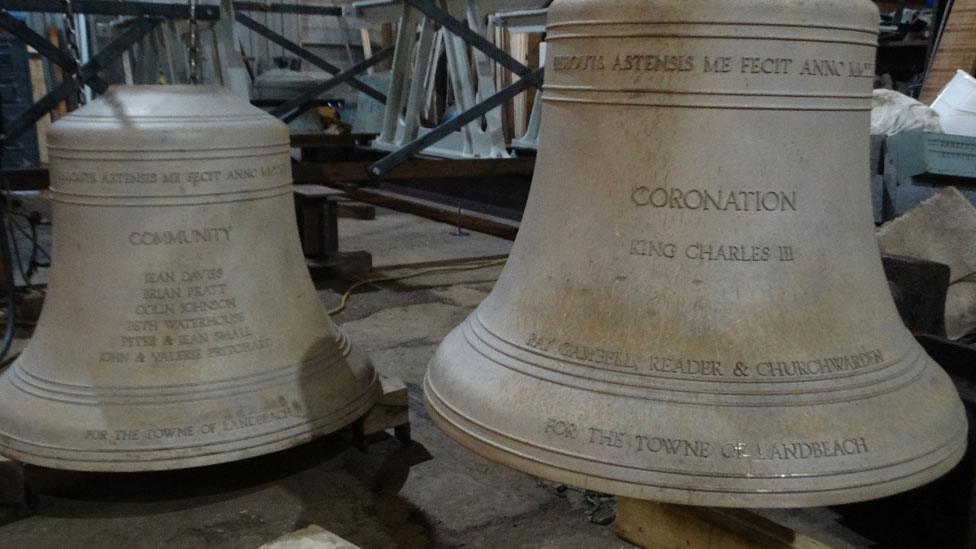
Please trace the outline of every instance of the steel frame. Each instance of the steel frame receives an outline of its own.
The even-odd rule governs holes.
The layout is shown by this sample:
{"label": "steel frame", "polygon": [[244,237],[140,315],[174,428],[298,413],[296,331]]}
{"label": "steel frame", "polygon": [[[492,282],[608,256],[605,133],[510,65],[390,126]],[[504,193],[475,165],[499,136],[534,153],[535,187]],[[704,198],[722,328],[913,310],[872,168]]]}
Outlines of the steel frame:
{"label": "steel frame", "polygon": [[315,6],[296,4],[278,4],[266,5],[258,2],[246,1],[234,1],[234,7],[236,11],[291,14],[331,16],[342,16],[342,8],[333,6]]}
{"label": "steel frame", "polygon": [[[171,19],[190,19],[190,13],[187,2],[166,4],[150,2],[130,1],[120,2],[116,0],[72,0],[71,4],[72,12],[78,14],[129,16],[146,16],[161,17]],[[66,13],[66,2],[62,0],[0,0],[0,9],[12,11]],[[197,5],[197,19],[204,20],[215,20],[220,18],[220,10],[218,6],[208,5]]]}
{"label": "steel frame", "polygon": [[[27,25],[4,10],[0,10],[0,27],[6,30],[21,41],[35,49],[40,54],[69,74],[74,74],[78,67],[77,62],[70,56],[49,42],[46,38],[32,30]],[[101,78],[95,76],[87,84],[98,93],[104,93],[108,86]]]}
{"label": "steel frame", "polygon": [[480,51],[499,64],[520,76],[524,77],[530,73],[530,69],[490,42],[485,38],[475,32],[467,25],[454,18],[446,11],[425,0],[403,0],[408,4],[439,24],[446,29]]}
{"label": "steel frame", "polygon": [[[369,167],[369,174],[379,177],[402,162],[460,130],[465,130],[468,125],[484,116],[531,86],[541,87],[543,74],[541,69],[534,72],[473,30],[472,7],[468,8],[468,22],[464,23],[455,18],[447,11],[426,0],[403,0],[403,12],[400,33],[397,38],[397,58],[394,63],[394,80],[391,85],[382,132],[374,143],[374,147],[392,150],[389,154]],[[456,117],[430,130],[420,128],[416,119],[417,79],[415,78],[410,90],[405,90],[405,74],[400,64],[407,63],[417,47],[419,57],[428,54],[434,22],[453,35],[449,40],[448,54],[458,56],[462,64],[466,62],[466,57],[453,40],[469,44],[477,50],[475,57],[482,55],[519,75],[522,79],[495,93],[493,84],[487,89],[492,95],[475,104],[472,90],[466,89],[463,103],[470,106]],[[418,44],[414,43],[413,29],[418,23],[416,15],[423,16]],[[492,120],[488,118],[489,134],[484,137],[497,137],[500,127],[493,128]],[[497,143],[492,145],[492,156],[499,155],[507,158],[507,152],[496,153]],[[400,111],[406,98],[407,114],[401,121]],[[483,88],[480,93],[487,94]]]}
{"label": "steel frame", "polygon": [[[286,123],[292,121],[314,105],[314,100],[323,93],[339,85],[354,81],[355,76],[363,72],[370,67],[392,56],[394,48],[390,47],[380,51],[371,57],[347,69],[336,74],[330,79],[318,85],[314,88],[271,110],[270,113]],[[383,96],[384,102],[387,97]]]}
{"label": "steel frame", "polygon": [[[96,57],[87,65],[79,69],[74,60],[10,14],[7,10],[31,12],[66,12],[65,0],[0,0],[0,26],[28,45],[69,74],[79,73],[79,78],[68,79],[11,123],[6,133],[0,137],[0,141],[10,140],[28,128],[75,89],[86,84],[99,93],[104,93],[108,86],[97,74],[154,27],[161,19],[190,19],[190,7],[186,4],[163,4],[159,3],[106,0],[74,0],[71,7],[75,13],[129,16],[142,16],[132,28],[143,29],[149,16],[156,22],[144,32],[130,29],[102,51],[111,56]],[[236,21],[301,58],[334,76],[314,89],[272,110],[287,123],[315,105],[318,96],[338,85],[347,84],[381,103],[387,102],[385,94],[359,80],[357,76],[368,68],[392,56],[392,48],[380,52],[368,59],[345,70],[339,68],[241,12],[246,11],[342,16],[342,8],[279,4],[269,6],[255,2],[235,1],[233,5]],[[220,5],[197,5],[195,10],[197,20],[219,20],[221,16]]]}
{"label": "steel frame", "polygon": [[6,127],[4,134],[0,136],[0,143],[6,143],[17,137],[83,85],[90,84],[100,71],[105,69],[127,50],[144,36],[153,30],[164,19],[157,17],[142,17],[137,19],[125,31],[92,57],[90,61],[79,68],[73,77],[64,79],[62,83],[36,102]]}
{"label": "steel frame", "polygon": [[[265,38],[277,44],[295,55],[335,76],[346,72],[297,44],[292,42],[283,36],[255,20],[241,13],[236,13],[236,20]],[[335,85],[345,83],[382,103],[386,102],[386,95],[355,77],[359,72],[355,72],[352,76],[344,77],[342,81],[336,83]],[[335,80],[330,78],[329,82]],[[362,69],[368,68],[371,64]]]}
{"label": "steel frame", "polygon": [[[88,85],[101,94],[108,86],[96,75],[158,24],[163,18],[188,19],[191,15],[189,5],[106,0],[73,0],[72,7],[76,13],[140,16],[133,25],[80,68],[66,55],[6,11],[65,12],[65,0],[0,0],[0,25],[70,74],[77,72],[77,77],[67,79],[10,124],[0,141],[8,141],[27,129],[80,86]],[[483,54],[521,77],[518,81],[499,91],[450,120],[430,130],[371,165],[368,171],[374,177],[380,176],[409,158],[483,116],[531,86],[541,87],[544,71],[540,69],[534,72],[441,8],[426,0],[404,0],[404,24],[413,21],[408,12],[416,10]],[[273,109],[271,113],[286,122],[292,120],[314,105],[314,100],[321,94],[338,85],[347,84],[384,104],[388,96],[356,78],[360,73],[393,55],[395,48],[388,48],[346,70],[342,70],[240,12],[253,11],[343,16],[340,8],[277,4],[269,7],[255,2],[235,1],[234,5],[237,21],[310,63],[332,74],[332,78],[313,89]],[[218,20],[222,14],[219,6],[197,5],[196,18],[200,20]],[[394,102],[399,106],[401,97],[397,97]]]}
{"label": "steel frame", "polygon": [[370,165],[368,172],[375,177],[379,177],[424,149],[442,139],[449,134],[476,120],[491,110],[496,108],[510,100],[530,87],[539,85],[543,82],[544,68],[532,72],[456,117],[441,124],[404,146]]}
{"label": "steel frame", "polygon": [[[190,19],[189,7],[186,2],[161,3],[140,1],[96,0],[71,0],[72,12],[81,14],[127,16],[153,16],[174,19]],[[233,6],[236,11],[245,12],[280,13],[331,16],[342,16],[342,9],[334,6],[316,6],[285,4],[267,5],[252,1],[234,1]],[[66,9],[66,0],[0,0],[0,8],[12,11],[65,13]],[[221,16],[219,5],[196,5],[197,20],[218,20]]]}

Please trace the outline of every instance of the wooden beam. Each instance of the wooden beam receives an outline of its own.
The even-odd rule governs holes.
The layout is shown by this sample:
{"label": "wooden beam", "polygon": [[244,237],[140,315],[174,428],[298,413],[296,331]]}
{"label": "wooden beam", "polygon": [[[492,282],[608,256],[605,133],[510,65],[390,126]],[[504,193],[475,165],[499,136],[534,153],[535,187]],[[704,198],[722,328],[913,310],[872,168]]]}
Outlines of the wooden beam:
{"label": "wooden beam", "polygon": [[366,145],[370,141],[376,137],[376,134],[362,133],[355,133],[334,135],[319,133],[313,134],[292,134],[290,137],[290,143],[292,147],[299,148],[315,148],[320,147],[343,146]]}
{"label": "wooden beam", "polygon": [[696,507],[668,504],[620,497],[618,501],[618,507],[615,527],[617,535],[628,542],[642,547],[668,549],[703,547],[720,547],[724,549],[828,549],[828,545],[744,509],[727,509]]}
{"label": "wooden beam", "polygon": [[415,215],[470,230],[499,237],[509,240],[514,240],[517,234],[519,223],[514,221],[493,216],[466,211],[461,211],[439,203],[405,196],[396,193],[374,189],[366,189],[350,187],[338,187],[345,192],[347,196],[357,201]]}
{"label": "wooden beam", "polygon": [[[511,159],[486,159],[454,160],[415,158],[407,161],[382,176],[380,180],[441,179],[450,178],[531,176],[534,168],[535,158],[528,157]],[[339,162],[324,164],[298,164],[293,166],[294,182],[299,183],[318,183],[363,182],[372,181],[366,170],[372,162]]]}
{"label": "wooden beam", "polygon": [[926,78],[920,100],[926,104],[931,104],[945,86],[955,75],[958,68],[973,74],[976,70],[976,0],[954,0],[951,10],[947,15],[941,41],[938,45]]}
{"label": "wooden beam", "polygon": [[42,190],[48,188],[49,184],[49,174],[47,168],[27,168],[23,169],[19,169],[3,170],[0,174],[5,180],[5,183],[10,190],[14,191],[37,190]]}

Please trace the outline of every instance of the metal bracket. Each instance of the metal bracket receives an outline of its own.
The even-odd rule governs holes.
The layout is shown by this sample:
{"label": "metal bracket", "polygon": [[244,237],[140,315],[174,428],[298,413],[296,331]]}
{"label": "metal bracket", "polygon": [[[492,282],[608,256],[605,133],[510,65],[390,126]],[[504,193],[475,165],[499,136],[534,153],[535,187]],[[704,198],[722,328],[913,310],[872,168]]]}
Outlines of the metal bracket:
{"label": "metal bracket", "polygon": [[[72,10],[76,13],[99,15],[138,16],[154,16],[177,19],[190,19],[189,8],[185,3],[170,3],[137,1],[99,0],[72,0]],[[252,12],[331,16],[341,16],[342,8],[334,6],[316,6],[296,4],[267,4],[251,1],[234,1],[234,10]],[[66,8],[65,0],[0,0],[0,7],[14,11],[63,13]],[[216,5],[197,5],[197,20],[216,20],[220,18],[220,7]]]}
{"label": "metal bracket", "polygon": [[378,177],[385,173],[449,134],[472,122],[491,110],[503,104],[530,87],[542,85],[544,68],[540,68],[524,77],[452,119],[441,124],[422,136],[370,165],[368,171],[371,176]]}
{"label": "metal bracket", "polygon": [[337,74],[332,78],[318,85],[314,88],[291,100],[271,110],[270,113],[287,123],[293,120],[310,108],[311,102],[323,93],[341,84],[346,83],[368,68],[392,56],[394,48],[390,47],[382,50],[373,56]]}
{"label": "metal bracket", "polygon": [[[336,75],[342,73],[341,69],[289,40],[257,21],[241,13],[236,13],[236,20],[265,38],[283,47],[283,48],[331,74]],[[386,95],[358,79],[350,78],[343,82],[382,103],[386,103]]]}
{"label": "metal bracket", "polygon": [[432,4],[426,0],[406,0],[404,1],[431,19],[435,21],[446,29],[506,68],[523,77],[529,74],[530,69],[521,63],[458,20],[453,17],[446,11]]}
{"label": "metal bracket", "polygon": [[78,70],[77,79],[65,79],[62,83],[36,102],[26,111],[10,123],[4,134],[0,138],[0,142],[8,142],[17,137],[66,98],[81,85],[89,83],[100,71],[105,69],[134,44],[151,31],[161,22],[162,18],[138,18],[136,22],[99,52],[87,63]]}
{"label": "metal bracket", "polygon": [[320,6],[297,4],[266,4],[250,1],[234,1],[234,10],[241,11],[271,13],[293,14],[327,16],[342,16],[342,8],[334,6]]}
{"label": "metal bracket", "polygon": [[[93,0],[71,0],[72,12],[84,14],[127,16],[143,16],[162,17],[172,19],[190,19],[189,6],[184,2],[180,4],[167,4],[141,1]],[[0,0],[0,8],[12,11],[65,13],[67,7],[65,0]],[[219,6],[211,5],[197,5],[197,19],[204,20],[217,20],[220,16]]]}
{"label": "metal bracket", "polygon": [[[40,54],[69,74],[73,74],[77,68],[75,60],[53,45],[45,38],[28,27],[25,23],[14,17],[4,9],[0,9],[0,28],[5,29],[27,45],[32,47]],[[100,77],[96,76],[87,83],[91,88],[99,93],[104,93],[108,86]]]}

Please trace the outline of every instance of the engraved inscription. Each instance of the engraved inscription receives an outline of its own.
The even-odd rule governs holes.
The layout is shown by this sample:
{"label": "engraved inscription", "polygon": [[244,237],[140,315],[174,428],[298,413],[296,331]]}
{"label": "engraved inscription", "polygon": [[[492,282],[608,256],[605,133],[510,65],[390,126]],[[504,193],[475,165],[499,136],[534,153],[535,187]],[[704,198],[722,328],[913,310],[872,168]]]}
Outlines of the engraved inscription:
{"label": "engraved inscription", "polygon": [[671,187],[659,187],[637,186],[631,193],[631,201],[638,206],[645,207],[707,211],[764,212],[797,212],[797,191],[726,190],[722,189],[683,189]]}
{"label": "engraved inscription", "polygon": [[114,364],[160,364],[209,359],[253,352],[271,347],[273,343],[270,337],[260,337],[248,323],[245,313],[239,310],[240,304],[226,281],[224,269],[219,267],[177,271],[157,271],[143,273],[140,277],[144,286],[137,289],[139,298],[132,310],[134,317],[126,320],[124,333],[117,338],[117,349],[106,349],[99,352],[99,362]]}
{"label": "engraved inscription", "polygon": [[557,436],[572,439],[576,439],[580,430],[575,423],[560,420],[553,418],[549,418],[545,429],[545,433],[551,433]]}
{"label": "engraved inscription", "polygon": [[853,352],[836,356],[787,360],[763,360],[749,363],[739,360],[722,360],[716,357],[698,357],[655,355],[642,355],[606,346],[586,345],[562,340],[532,332],[526,340],[527,347],[555,358],[596,365],[633,373],[665,374],[696,378],[803,378],[828,376],[838,373],[846,373],[884,364],[885,358],[880,349]]}
{"label": "engraved inscription", "polygon": [[210,228],[199,228],[133,232],[128,235],[128,244],[135,246],[176,245],[182,244],[215,243],[229,241],[231,236],[231,227],[214,227]]}
{"label": "engraved inscription", "polygon": [[694,242],[690,244],[680,244],[650,239],[632,239],[629,244],[628,255],[667,260],[691,260],[698,263],[719,262],[759,263],[774,261],[783,262],[793,262],[795,258],[795,252],[793,246],[778,246],[754,243],[748,244],[712,243]]}
{"label": "engraved inscription", "polygon": [[290,165],[286,162],[277,161],[252,167],[236,167],[224,170],[201,170],[142,172],[112,172],[100,173],[91,171],[53,170],[51,175],[52,181],[56,184],[95,184],[118,185],[173,184],[189,183],[195,185],[203,183],[214,183],[226,181],[244,181],[264,177],[280,176],[286,173]]}
{"label": "engraved inscription", "polygon": [[760,362],[754,365],[754,371],[758,377],[808,377],[819,376],[836,372],[848,372],[881,364],[885,361],[881,349],[874,350],[846,355],[805,360],[779,361]]}
{"label": "engraved inscription", "polygon": [[874,78],[875,66],[873,62],[844,59],[798,59],[786,57],[768,57],[751,55],[733,56],[696,56],[683,53],[668,54],[620,53],[609,56],[599,54],[555,55],[552,61],[552,71],[557,72],[610,71],[615,72],[700,72],[704,74],[726,74],[733,73],[774,76],[784,76],[795,75],[808,77],[837,78]]}
{"label": "engraved inscription", "polygon": [[[864,436],[849,436],[817,441],[735,442],[686,439],[653,433],[630,433],[604,426],[578,426],[578,423],[566,418],[547,418],[543,432],[546,436],[577,441],[577,444],[600,446],[635,455],[645,455],[654,459],[666,456],[703,460],[723,460],[727,461],[744,460],[764,461],[775,460],[811,460],[828,459],[869,453],[869,444]],[[566,436],[566,427],[558,431],[555,426],[572,426],[572,436]],[[586,434],[582,438],[576,435],[581,431]]]}
{"label": "engraved inscription", "polygon": [[86,430],[83,435],[86,440],[102,442],[108,444],[116,444],[122,442],[149,441],[166,441],[178,439],[192,439],[211,436],[218,436],[271,423],[283,422],[291,418],[305,418],[305,412],[303,406],[297,402],[288,403],[282,396],[273,401],[273,406],[267,409],[243,408],[232,412],[228,411],[222,419],[193,424],[170,426],[158,426],[142,429]]}
{"label": "engraved inscription", "polygon": [[581,345],[570,342],[562,342],[557,345],[556,339],[540,337],[532,333],[527,343],[529,347],[547,352],[551,351],[564,358],[595,364],[609,365],[621,368],[636,369],[637,365],[633,356],[627,353],[604,348]]}
{"label": "engraved inscription", "polygon": [[697,440],[687,440],[683,439],[644,435],[634,435],[635,443],[637,452],[649,452],[654,454],[675,455],[680,455],[686,457],[694,457],[702,459],[711,457],[712,453],[712,444],[708,442]]}

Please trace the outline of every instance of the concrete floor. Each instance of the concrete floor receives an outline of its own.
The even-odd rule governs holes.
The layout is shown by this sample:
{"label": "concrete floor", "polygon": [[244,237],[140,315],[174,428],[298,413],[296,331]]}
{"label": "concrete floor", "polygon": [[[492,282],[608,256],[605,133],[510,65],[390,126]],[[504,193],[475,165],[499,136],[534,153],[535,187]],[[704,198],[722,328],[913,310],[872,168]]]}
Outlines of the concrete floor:
{"label": "concrete floor", "polygon": [[[232,464],[166,473],[115,475],[67,474],[32,469],[29,474],[39,493],[34,515],[0,526],[0,548],[91,547],[255,547],[313,523],[365,548],[462,547],[620,548],[630,546],[614,536],[612,525],[597,525],[613,515],[615,499],[549,483],[482,459],[443,435],[432,423],[421,403],[421,384],[426,365],[440,340],[488,295],[500,271],[499,266],[472,271],[441,273],[366,286],[355,293],[346,310],[334,317],[354,342],[370,354],[379,373],[403,379],[409,389],[413,442],[405,447],[388,435],[374,436],[366,454],[351,446],[350,432],[341,432],[288,451]],[[456,236],[452,227],[380,209],[376,221],[343,219],[339,228],[342,250],[369,250],[383,274],[400,275],[417,271],[407,264],[427,265],[462,258],[492,257],[507,253],[512,243],[484,235]],[[858,546],[864,541],[836,530],[833,516],[825,509],[799,515],[781,511],[778,517],[805,532],[815,531],[832,546]],[[334,307],[349,281],[320,281],[320,297],[325,307]]]}
{"label": "concrete floor", "polygon": [[[627,545],[614,537],[611,526],[591,523],[589,516],[612,513],[613,499],[588,496],[578,491],[552,485],[481,459],[436,430],[421,404],[421,383],[426,364],[442,337],[459,322],[489,293],[500,267],[476,271],[445,273],[362,288],[336,320],[354,341],[370,353],[379,372],[401,378],[409,387],[413,443],[405,447],[390,436],[375,436],[365,454],[351,446],[351,435],[344,431],[289,451],[232,464],[166,473],[115,475],[67,474],[38,470],[28,472],[39,492],[35,514],[0,527],[0,547],[254,547],[314,523],[364,547],[575,547],[616,548]],[[484,235],[456,236],[452,227],[381,209],[376,221],[341,220],[340,234],[343,250],[363,249],[373,253],[375,265],[397,265],[506,254],[511,243]],[[324,281],[319,292],[324,306],[333,307],[349,282]],[[400,268],[390,274],[411,272]]]}

